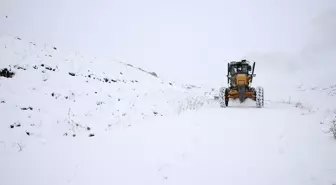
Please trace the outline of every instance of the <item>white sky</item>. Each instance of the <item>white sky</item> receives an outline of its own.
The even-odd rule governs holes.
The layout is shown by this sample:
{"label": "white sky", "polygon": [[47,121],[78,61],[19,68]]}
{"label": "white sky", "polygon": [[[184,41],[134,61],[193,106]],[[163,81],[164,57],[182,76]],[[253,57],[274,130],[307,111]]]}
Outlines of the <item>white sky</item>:
{"label": "white sky", "polygon": [[[252,52],[266,53],[271,52],[285,52],[294,53],[300,51],[307,41],[307,27],[315,16],[328,9],[336,7],[336,0],[202,0],[171,0],[167,1],[149,0],[97,0],[93,1],[83,0],[0,0],[0,31],[43,43],[49,43],[62,48],[71,48],[87,55],[119,60],[143,67],[164,77],[190,83],[208,83],[219,76],[225,80],[225,66],[228,61],[240,59]],[[4,19],[5,14],[8,18]]]}

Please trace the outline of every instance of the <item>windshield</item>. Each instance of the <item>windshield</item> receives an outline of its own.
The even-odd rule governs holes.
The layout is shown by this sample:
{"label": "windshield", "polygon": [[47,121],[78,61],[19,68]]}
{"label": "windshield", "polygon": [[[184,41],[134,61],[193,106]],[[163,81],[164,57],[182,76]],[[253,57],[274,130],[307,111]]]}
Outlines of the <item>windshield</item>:
{"label": "windshield", "polygon": [[248,66],[246,65],[236,65],[238,66],[233,66],[231,69],[231,74],[233,75],[237,73],[242,73],[247,74],[248,72]]}

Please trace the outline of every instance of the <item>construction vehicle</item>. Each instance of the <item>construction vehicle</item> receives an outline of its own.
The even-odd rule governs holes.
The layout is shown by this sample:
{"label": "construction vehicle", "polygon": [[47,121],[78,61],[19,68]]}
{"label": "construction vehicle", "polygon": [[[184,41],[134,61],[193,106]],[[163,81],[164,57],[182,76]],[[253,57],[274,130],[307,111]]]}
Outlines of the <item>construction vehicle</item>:
{"label": "construction vehicle", "polygon": [[251,87],[252,80],[256,75],[254,73],[255,65],[255,61],[251,67],[250,62],[244,59],[240,61],[233,61],[228,63],[227,80],[229,87],[221,87],[219,90],[219,97],[220,107],[224,108],[227,107],[230,99],[239,99],[239,102],[242,103],[247,99],[251,99],[256,102],[256,107],[260,108],[264,106],[264,91],[262,87]]}

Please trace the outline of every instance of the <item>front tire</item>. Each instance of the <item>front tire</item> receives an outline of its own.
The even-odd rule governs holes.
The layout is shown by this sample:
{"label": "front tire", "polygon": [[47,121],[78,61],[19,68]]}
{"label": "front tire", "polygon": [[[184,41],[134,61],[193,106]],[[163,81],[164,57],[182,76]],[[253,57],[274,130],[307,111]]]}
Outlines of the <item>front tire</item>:
{"label": "front tire", "polygon": [[223,108],[227,107],[228,105],[228,98],[226,98],[228,94],[228,89],[225,87],[221,87],[219,91],[219,97],[220,107]]}
{"label": "front tire", "polygon": [[246,89],[245,86],[239,86],[238,89],[239,93],[239,97],[240,103],[243,103],[245,100],[245,93]]}

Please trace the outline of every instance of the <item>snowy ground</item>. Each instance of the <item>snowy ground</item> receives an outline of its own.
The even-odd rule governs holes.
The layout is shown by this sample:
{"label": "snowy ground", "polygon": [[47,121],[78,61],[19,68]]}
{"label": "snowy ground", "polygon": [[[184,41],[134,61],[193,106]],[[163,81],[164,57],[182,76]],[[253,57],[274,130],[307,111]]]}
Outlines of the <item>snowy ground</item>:
{"label": "snowy ground", "polygon": [[227,109],[221,109],[214,105],[205,107],[196,111],[164,119],[160,118],[124,129],[120,128],[108,133],[103,133],[92,139],[81,138],[77,139],[62,137],[49,141],[47,144],[37,143],[22,152],[2,153],[2,168],[5,173],[1,173],[2,184],[30,184],[34,185],[51,184],[175,184],[291,184],[327,184],[331,185],[336,183],[336,154],[335,141],[332,137],[328,137],[319,129],[320,125],[315,123],[314,114],[300,115],[303,111],[285,104],[268,102],[264,109],[256,109],[252,106],[245,106],[237,105]]}
{"label": "snowy ground", "polygon": [[[336,184],[336,142],[330,130],[335,119],[336,111],[334,94],[336,87],[331,84],[314,87],[304,82],[287,83],[291,78],[285,74],[286,81],[278,79],[275,87],[270,79],[256,82],[265,87],[265,108],[257,109],[253,101],[242,105],[232,101],[229,108],[219,108],[218,102],[211,100],[212,94],[205,89],[164,81],[145,71],[129,65],[86,58],[77,53],[66,53],[53,46],[43,46],[21,39],[5,36],[0,38],[0,69],[11,68],[16,74],[11,78],[0,77],[0,184],[9,185],[53,185],[74,184],[78,185],[95,184],[103,185],[112,184],[175,184],[253,184],[257,185],[280,184],[307,185],[311,184],[328,185]],[[258,78],[263,79],[263,74],[260,70]]]}

